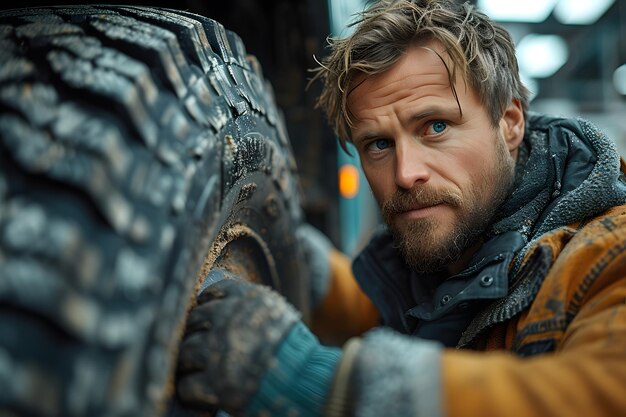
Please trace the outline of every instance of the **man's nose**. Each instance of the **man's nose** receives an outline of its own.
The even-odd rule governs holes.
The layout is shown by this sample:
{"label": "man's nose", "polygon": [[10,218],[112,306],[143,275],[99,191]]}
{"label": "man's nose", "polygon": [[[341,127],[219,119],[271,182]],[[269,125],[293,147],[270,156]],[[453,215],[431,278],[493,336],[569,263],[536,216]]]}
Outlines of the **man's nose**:
{"label": "man's nose", "polygon": [[396,172],[395,176],[396,184],[400,188],[408,190],[417,185],[425,183],[430,179],[430,170],[426,163],[426,156],[423,147],[416,143],[406,143],[396,145]]}

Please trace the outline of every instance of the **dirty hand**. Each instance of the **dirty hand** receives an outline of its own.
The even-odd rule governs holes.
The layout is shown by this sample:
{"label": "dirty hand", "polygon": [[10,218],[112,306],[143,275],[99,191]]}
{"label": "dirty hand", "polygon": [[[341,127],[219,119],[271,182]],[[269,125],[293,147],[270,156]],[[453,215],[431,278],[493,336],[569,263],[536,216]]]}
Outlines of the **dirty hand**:
{"label": "dirty hand", "polygon": [[[186,335],[180,347],[177,389],[179,397],[183,404],[195,408],[206,409],[218,406],[228,412],[237,415],[285,415],[320,416],[340,353],[339,349],[323,347],[300,320],[299,314],[283,297],[266,287],[234,279],[225,279],[206,288],[198,298],[198,304],[190,313]],[[210,274],[230,274],[219,270]]]}

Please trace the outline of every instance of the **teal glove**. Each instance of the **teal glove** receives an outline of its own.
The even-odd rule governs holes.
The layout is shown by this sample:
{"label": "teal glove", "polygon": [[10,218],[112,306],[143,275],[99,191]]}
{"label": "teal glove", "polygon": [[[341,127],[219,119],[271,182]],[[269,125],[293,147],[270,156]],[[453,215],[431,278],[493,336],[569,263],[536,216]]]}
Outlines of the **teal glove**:
{"label": "teal glove", "polygon": [[[218,406],[231,414],[247,416],[267,415],[278,416],[289,416],[293,415],[319,417],[322,413],[340,353],[340,349],[323,347],[302,322],[298,313],[278,294],[266,287],[234,279],[225,279],[209,286],[198,298],[198,304],[190,313],[186,335],[181,345],[179,356],[177,390],[179,398],[186,406],[206,410]],[[216,270],[210,274],[230,275],[226,271]]]}

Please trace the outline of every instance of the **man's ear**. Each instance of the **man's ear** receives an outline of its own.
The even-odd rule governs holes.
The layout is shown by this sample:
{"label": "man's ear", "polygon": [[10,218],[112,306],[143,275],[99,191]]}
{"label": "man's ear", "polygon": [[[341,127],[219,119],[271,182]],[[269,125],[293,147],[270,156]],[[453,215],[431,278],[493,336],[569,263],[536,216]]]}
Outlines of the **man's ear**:
{"label": "man's ear", "polygon": [[506,108],[499,124],[500,131],[506,142],[508,150],[513,154],[515,153],[521,142],[524,136],[525,126],[525,121],[524,114],[521,103],[518,99],[513,99],[511,103]]}

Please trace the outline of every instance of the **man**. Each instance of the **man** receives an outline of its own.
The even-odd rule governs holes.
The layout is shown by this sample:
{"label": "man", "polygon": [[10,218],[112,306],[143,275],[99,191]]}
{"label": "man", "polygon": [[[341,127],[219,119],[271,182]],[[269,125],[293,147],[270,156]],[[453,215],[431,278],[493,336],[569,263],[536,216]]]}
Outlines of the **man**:
{"label": "man", "polygon": [[471,7],[442,0],[382,0],[366,10],[350,38],[332,41],[330,55],[316,74],[325,82],[320,101],[340,139],[354,143],[367,178],[388,228],[377,234],[352,265],[361,290],[356,289],[340,257],[322,244],[309,242],[311,254],[328,254],[331,275],[312,326],[327,337],[358,334],[379,319],[381,326],[347,342],[342,349],[322,346],[281,297],[265,288],[228,279],[206,289],[190,316],[188,335],[181,347],[178,395],[185,403],[203,408],[215,404],[237,415],[474,416],[626,416],[626,193],[625,166],[609,140],[588,123],[527,113],[527,91],[520,82],[513,44],[508,33]]}

